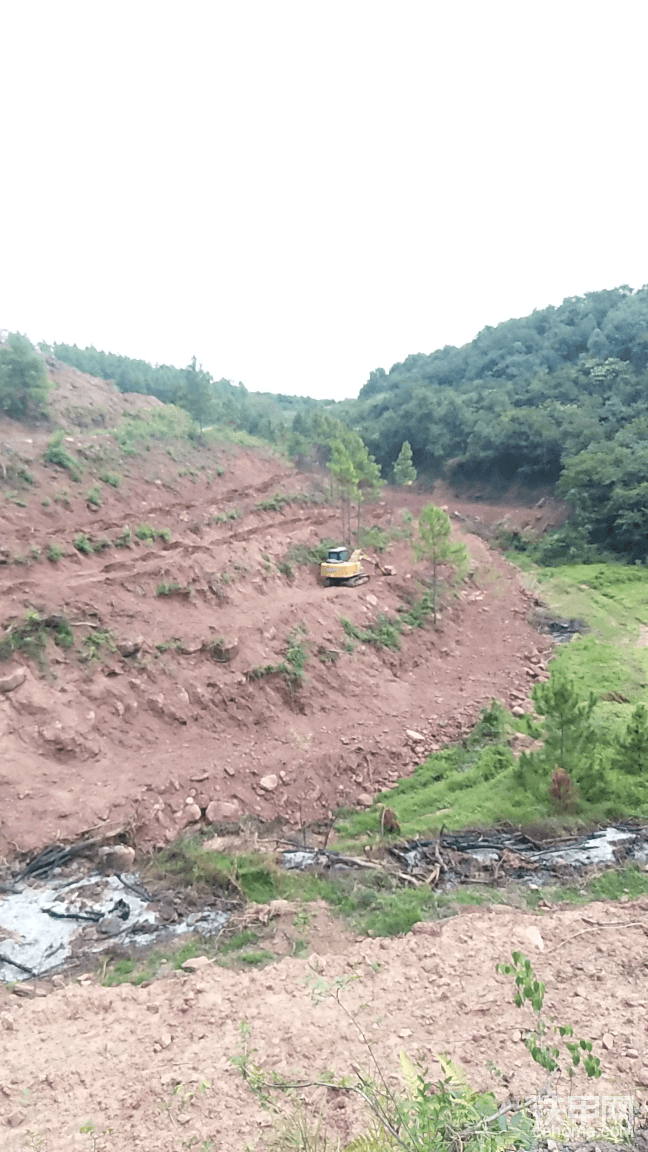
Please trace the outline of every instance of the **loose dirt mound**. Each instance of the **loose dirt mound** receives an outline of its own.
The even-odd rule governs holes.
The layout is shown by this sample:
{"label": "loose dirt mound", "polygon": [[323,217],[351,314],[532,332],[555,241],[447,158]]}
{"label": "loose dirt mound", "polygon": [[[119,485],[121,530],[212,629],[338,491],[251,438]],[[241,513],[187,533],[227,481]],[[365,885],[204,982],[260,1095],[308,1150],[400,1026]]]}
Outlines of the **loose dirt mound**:
{"label": "loose dirt mound", "polygon": [[140,411],[165,407],[155,396],[133,393],[121,393],[114,383],[88,375],[53,358],[46,359],[49,379],[52,385],[48,403],[53,420],[62,427],[86,428],[96,426],[115,427],[123,417]]}
{"label": "loose dirt mound", "polygon": [[[262,971],[239,973],[207,966],[194,974],[176,973],[147,987],[45,986],[34,1000],[5,993],[0,996],[0,1122],[7,1126],[3,1147],[19,1149],[28,1130],[46,1139],[46,1152],[63,1152],[84,1145],[78,1129],[91,1116],[98,1131],[113,1129],[108,1148],[123,1152],[139,1147],[163,1152],[207,1140],[223,1152],[266,1146],[271,1120],[230,1062],[241,1050],[240,1021],[251,1027],[250,1047],[263,1068],[290,1078],[351,1075],[354,1063],[376,1075],[358,1028],[335,1000],[334,988],[371,1043],[374,1056],[391,1086],[398,1082],[400,1049],[430,1068],[431,1079],[441,1074],[434,1056],[445,1051],[464,1068],[475,1088],[492,1088],[499,1098],[528,1096],[544,1086],[544,1075],[526,1051],[520,1034],[532,1021],[512,1004],[511,979],[495,974],[495,964],[517,947],[531,957],[539,978],[547,982],[546,1013],[592,1042],[603,1066],[603,1078],[593,1083],[578,1075],[572,1090],[575,1096],[624,1096],[638,1083],[640,1100],[647,1090],[645,960],[648,901],[644,900],[611,908],[603,904],[547,911],[542,917],[503,907],[471,912],[398,940],[366,940],[349,945],[344,955],[322,953],[303,960],[288,958]],[[305,1092],[312,1114],[321,1109],[330,1131],[348,1142],[362,1123],[357,1106],[345,1093],[323,1088]],[[553,1089],[566,1104],[568,1084],[559,1082]]]}

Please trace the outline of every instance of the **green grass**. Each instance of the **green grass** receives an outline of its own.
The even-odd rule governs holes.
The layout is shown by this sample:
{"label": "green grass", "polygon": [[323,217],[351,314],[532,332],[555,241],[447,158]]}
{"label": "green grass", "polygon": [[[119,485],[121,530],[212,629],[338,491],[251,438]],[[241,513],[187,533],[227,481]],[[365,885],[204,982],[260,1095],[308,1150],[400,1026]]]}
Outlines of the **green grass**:
{"label": "green grass", "polygon": [[65,469],[68,473],[73,481],[80,482],[82,475],[82,470],[77,462],[67,449],[63,446],[64,432],[59,430],[51,437],[44,455],[44,461]]}
{"label": "green grass", "polygon": [[88,503],[97,508],[101,506],[102,498],[101,490],[98,485],[95,485],[87,492],[86,499]]}
{"label": "green grass", "polygon": [[121,480],[120,476],[118,474],[107,471],[103,471],[99,473],[99,480],[115,488],[119,487]]}
{"label": "green grass", "polygon": [[79,533],[74,537],[73,542],[74,548],[78,551],[84,554],[89,555],[94,552],[94,547],[88,536],[84,533]]}
{"label": "green grass", "polygon": [[153,441],[188,440],[193,430],[193,422],[187,412],[173,404],[166,404],[161,408],[144,410],[125,419],[112,433],[125,455],[137,455],[142,449],[147,450]]}
{"label": "green grass", "polygon": [[385,614],[379,614],[375,623],[362,628],[354,624],[346,618],[341,618],[341,624],[347,636],[361,643],[372,644],[377,647],[384,647],[397,652],[400,648],[400,635],[401,625],[400,621],[391,618]]}
{"label": "green grass", "polygon": [[562,666],[584,694],[592,689],[599,698],[611,692],[627,696],[628,704],[602,700],[597,710],[597,721],[612,735],[628,723],[633,706],[645,700],[648,683],[648,647],[639,646],[643,625],[648,638],[648,573],[647,569],[610,563],[533,569],[533,574],[540,585],[540,594],[560,616],[582,618],[592,628],[591,632],[557,648],[556,664]]}

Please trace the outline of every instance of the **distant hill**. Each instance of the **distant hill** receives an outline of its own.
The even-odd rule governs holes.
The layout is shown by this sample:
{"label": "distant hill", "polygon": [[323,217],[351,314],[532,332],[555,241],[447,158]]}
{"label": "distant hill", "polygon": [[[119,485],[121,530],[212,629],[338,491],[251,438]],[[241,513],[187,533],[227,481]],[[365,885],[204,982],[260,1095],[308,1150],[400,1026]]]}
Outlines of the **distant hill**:
{"label": "distant hill", "polygon": [[[566,422],[557,406],[582,404],[590,396],[605,404],[611,397],[610,389],[602,388],[587,366],[591,361],[619,360],[635,375],[642,378],[648,364],[648,286],[634,293],[627,286],[566,299],[560,306],[535,311],[529,316],[483,329],[473,341],[460,348],[449,346],[432,353],[412,355],[386,372],[380,368],[372,372],[357,401],[344,404],[345,412],[384,468],[393,464],[404,438],[411,441],[416,467],[438,473],[450,459],[464,456],[463,473],[510,481],[521,475],[527,479],[556,480],[560,472],[563,436],[552,436],[549,428]],[[546,418],[538,418],[537,409],[546,413]]]}

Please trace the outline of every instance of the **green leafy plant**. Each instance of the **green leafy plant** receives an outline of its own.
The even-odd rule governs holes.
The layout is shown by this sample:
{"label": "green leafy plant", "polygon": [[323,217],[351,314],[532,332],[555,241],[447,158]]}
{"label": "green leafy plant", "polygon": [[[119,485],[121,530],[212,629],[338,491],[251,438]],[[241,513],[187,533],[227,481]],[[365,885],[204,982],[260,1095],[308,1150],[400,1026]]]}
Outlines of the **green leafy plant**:
{"label": "green leafy plant", "polygon": [[496,971],[514,976],[516,989],[514,1000],[517,1007],[531,1006],[534,1014],[534,1023],[524,1040],[525,1045],[535,1062],[549,1073],[562,1072],[562,1063],[567,1053],[570,1061],[567,1068],[569,1079],[573,1078],[574,1070],[581,1065],[589,1078],[597,1078],[601,1076],[600,1059],[592,1054],[593,1043],[587,1039],[572,1040],[574,1033],[571,1025],[557,1025],[552,1017],[547,1023],[543,1016],[544,999],[546,988],[545,984],[538,980],[529,959],[515,950],[512,954],[513,964],[501,963],[496,964]]}
{"label": "green leafy plant", "polygon": [[64,431],[60,430],[51,437],[44,455],[45,461],[54,465],[65,469],[68,473],[73,481],[80,482],[82,475],[82,471],[78,463],[63,445]]}
{"label": "green leafy plant", "polygon": [[111,653],[116,650],[116,646],[113,634],[111,630],[101,629],[97,629],[88,633],[83,640],[83,645],[87,660],[97,660],[102,656],[105,648]]}
{"label": "green leafy plant", "polygon": [[380,613],[377,618],[375,624],[369,626],[364,629],[354,624],[346,618],[341,618],[341,623],[346,635],[362,643],[372,644],[377,647],[384,647],[397,652],[400,647],[400,640],[399,635],[402,623],[398,620],[390,618],[386,614]]}
{"label": "green leafy plant", "polygon": [[63,547],[53,542],[49,544],[47,551],[47,559],[56,564],[64,555]]}
{"label": "green leafy plant", "polygon": [[89,504],[96,508],[101,507],[102,497],[101,490],[98,485],[95,485],[87,492],[86,499]]}
{"label": "green leafy plant", "polygon": [[74,537],[73,542],[74,548],[78,551],[84,554],[89,555],[94,552],[94,546],[85,533],[79,533]]}
{"label": "green leafy plant", "polygon": [[155,595],[158,597],[170,596],[175,594],[184,592],[185,590],[182,585],[177,581],[162,581],[157,584]]}
{"label": "green leafy plant", "polygon": [[115,488],[120,487],[121,477],[117,474],[105,470],[99,473],[99,480]]}
{"label": "green leafy plant", "polygon": [[125,548],[131,546],[132,538],[132,534],[129,527],[125,526],[114,540],[115,547]]}

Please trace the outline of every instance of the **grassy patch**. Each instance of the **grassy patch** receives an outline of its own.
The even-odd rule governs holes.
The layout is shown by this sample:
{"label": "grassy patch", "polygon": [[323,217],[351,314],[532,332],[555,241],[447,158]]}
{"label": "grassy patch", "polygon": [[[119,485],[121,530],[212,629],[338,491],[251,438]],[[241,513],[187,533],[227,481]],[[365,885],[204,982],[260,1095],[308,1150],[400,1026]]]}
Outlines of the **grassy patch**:
{"label": "grassy patch", "polygon": [[341,618],[341,624],[347,636],[362,643],[371,644],[377,647],[384,647],[396,651],[400,649],[400,634],[401,625],[400,621],[391,618],[382,612],[377,618],[376,622],[363,629],[345,618]]}
{"label": "grassy patch", "polygon": [[52,639],[58,647],[68,649],[74,645],[74,636],[68,620],[63,616],[55,616],[43,618],[37,612],[29,610],[24,620],[12,622],[0,638],[0,661],[9,660],[16,651],[33,660],[42,672],[45,667],[45,658],[48,639]]}
{"label": "grassy patch", "polygon": [[94,551],[94,547],[88,536],[84,533],[79,533],[74,537],[73,542],[74,548],[82,554],[91,555]]}
{"label": "grassy patch", "polygon": [[64,431],[58,431],[51,437],[44,455],[44,461],[65,469],[68,473],[73,481],[80,482],[82,475],[82,471],[77,461],[63,445]]}
{"label": "grassy patch", "polygon": [[115,488],[119,487],[121,480],[120,475],[105,470],[99,473],[99,480],[106,484]]}
{"label": "grassy patch", "polygon": [[97,508],[101,506],[102,498],[101,490],[98,485],[95,485],[87,492],[86,499],[89,504]]}
{"label": "grassy patch", "polygon": [[193,430],[193,423],[188,413],[172,404],[165,404],[163,407],[143,410],[128,417],[112,432],[125,455],[134,455],[150,446],[151,441],[188,440]]}

